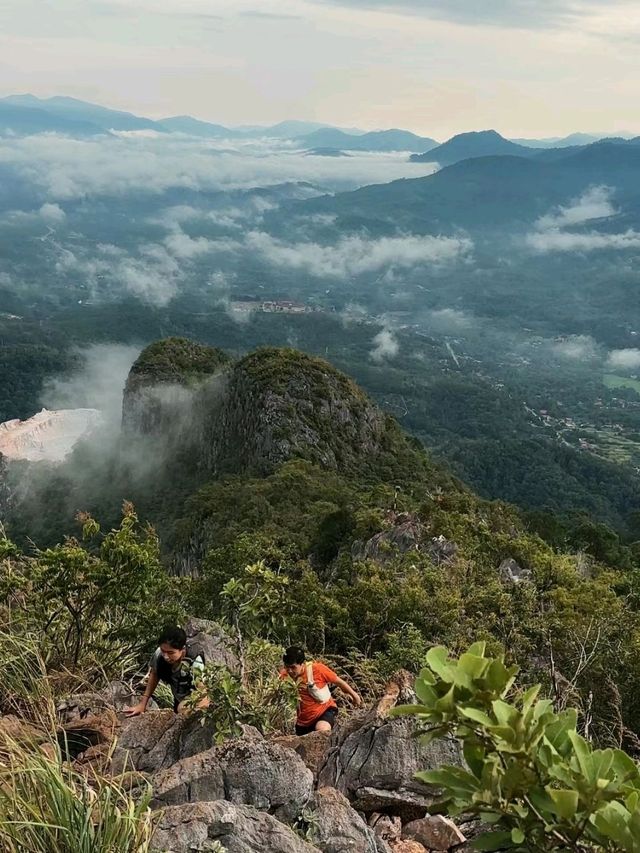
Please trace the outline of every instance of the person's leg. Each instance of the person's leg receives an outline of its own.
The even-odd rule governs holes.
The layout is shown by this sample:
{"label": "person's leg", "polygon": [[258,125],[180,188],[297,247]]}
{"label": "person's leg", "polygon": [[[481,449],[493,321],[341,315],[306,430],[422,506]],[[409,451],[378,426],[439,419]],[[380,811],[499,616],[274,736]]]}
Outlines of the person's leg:
{"label": "person's leg", "polygon": [[314,726],[314,730],[326,733],[330,733],[334,725],[337,714],[337,708],[333,707],[328,709],[319,717]]}

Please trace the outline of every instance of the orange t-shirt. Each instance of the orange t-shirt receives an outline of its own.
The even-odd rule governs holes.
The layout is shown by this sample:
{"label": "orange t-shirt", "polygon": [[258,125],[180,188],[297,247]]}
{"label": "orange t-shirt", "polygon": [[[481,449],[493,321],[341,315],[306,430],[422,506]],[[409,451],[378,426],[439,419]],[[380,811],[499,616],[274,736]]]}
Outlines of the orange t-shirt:
{"label": "orange t-shirt", "polygon": [[[328,709],[337,707],[336,703],[332,697],[325,703],[318,702],[311,696],[307,688],[306,664],[303,672],[297,680],[299,697],[296,723],[300,726],[309,726]],[[322,688],[329,684],[335,684],[339,679],[338,675],[324,664],[319,662],[313,662],[312,666],[314,682],[318,688]],[[290,677],[284,668],[280,673],[281,678]]]}

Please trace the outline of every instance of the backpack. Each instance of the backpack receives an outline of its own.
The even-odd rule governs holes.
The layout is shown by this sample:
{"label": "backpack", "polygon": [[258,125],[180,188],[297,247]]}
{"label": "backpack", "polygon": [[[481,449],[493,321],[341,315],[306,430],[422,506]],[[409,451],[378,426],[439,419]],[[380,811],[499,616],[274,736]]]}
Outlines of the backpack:
{"label": "backpack", "polygon": [[309,693],[316,702],[323,704],[329,701],[333,697],[327,684],[321,688],[317,687],[314,680],[312,663],[306,663],[306,686]]}

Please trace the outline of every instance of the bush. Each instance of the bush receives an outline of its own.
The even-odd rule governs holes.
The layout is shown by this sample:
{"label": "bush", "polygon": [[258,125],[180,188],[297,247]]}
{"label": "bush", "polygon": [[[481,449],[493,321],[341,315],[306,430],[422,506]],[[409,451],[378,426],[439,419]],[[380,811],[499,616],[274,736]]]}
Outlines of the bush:
{"label": "bush", "polygon": [[148,853],[154,824],[149,806],[151,794],[150,788],[134,800],[117,782],[93,775],[90,783],[64,763],[57,745],[51,745],[52,755],[5,737],[0,743],[2,758],[0,765],[0,849],[5,853],[122,853]]}
{"label": "bush", "polygon": [[209,706],[201,711],[204,720],[212,725],[217,743],[242,734],[242,724],[255,726],[262,734],[287,731],[293,722],[298,698],[297,685],[291,680],[284,680],[279,677],[282,649],[265,641],[253,640],[245,651],[244,683],[240,676],[221,665],[206,665],[200,686],[188,699],[188,706],[195,707],[205,698],[209,700]]}
{"label": "bush", "polygon": [[551,699],[539,699],[539,684],[521,692],[513,688],[518,667],[505,667],[504,657],[486,657],[484,643],[476,643],[458,658],[450,657],[446,647],[434,647],[427,653],[427,665],[416,682],[416,693],[421,704],[400,707],[393,713],[416,715],[426,727],[425,740],[453,734],[462,742],[467,769],[452,766],[418,774],[420,780],[444,789],[445,797],[432,811],[443,810],[453,815],[474,814],[494,828],[475,841],[478,850],[557,851],[625,851],[632,853],[640,852],[640,770],[634,761],[620,749],[596,749],[578,733],[578,715],[574,708],[555,713]]}

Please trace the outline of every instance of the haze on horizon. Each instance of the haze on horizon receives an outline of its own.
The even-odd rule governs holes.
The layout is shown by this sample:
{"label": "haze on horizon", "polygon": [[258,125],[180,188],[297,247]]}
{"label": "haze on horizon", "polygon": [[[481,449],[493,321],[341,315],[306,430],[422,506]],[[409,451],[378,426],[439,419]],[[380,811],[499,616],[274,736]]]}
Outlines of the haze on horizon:
{"label": "haze on horizon", "polygon": [[167,0],[59,0],[47,5],[37,0],[5,0],[0,9],[0,96],[27,91],[41,97],[64,94],[157,118],[183,113],[229,126],[247,123],[268,124],[294,118],[367,129],[401,127],[442,140],[462,131],[492,127],[509,137],[561,136],[576,131],[640,133],[640,118],[633,110],[640,94],[640,9],[633,0],[430,0]]}

